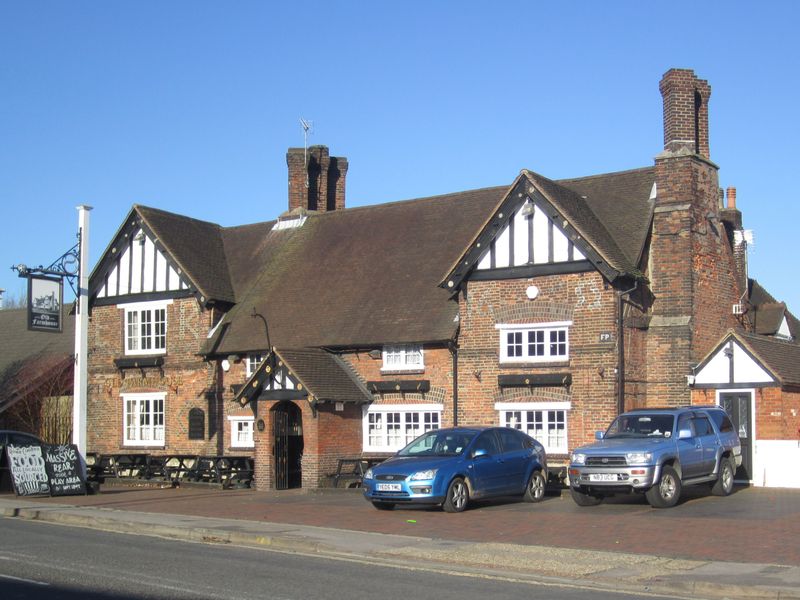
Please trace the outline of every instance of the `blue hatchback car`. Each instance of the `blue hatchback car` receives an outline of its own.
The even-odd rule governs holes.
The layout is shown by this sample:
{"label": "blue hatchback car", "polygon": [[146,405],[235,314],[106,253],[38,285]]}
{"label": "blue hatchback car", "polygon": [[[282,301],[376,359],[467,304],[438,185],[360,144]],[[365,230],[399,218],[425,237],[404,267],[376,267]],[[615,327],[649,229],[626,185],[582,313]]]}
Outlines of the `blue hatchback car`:
{"label": "blue hatchback car", "polygon": [[461,512],[466,508],[470,500],[498,496],[522,495],[527,502],[538,502],[544,497],[547,474],[546,454],[543,445],[520,430],[504,427],[460,427],[429,431],[416,439],[392,457],[367,471],[363,479],[364,497],[378,509],[390,510],[400,503],[441,505],[446,512]]}

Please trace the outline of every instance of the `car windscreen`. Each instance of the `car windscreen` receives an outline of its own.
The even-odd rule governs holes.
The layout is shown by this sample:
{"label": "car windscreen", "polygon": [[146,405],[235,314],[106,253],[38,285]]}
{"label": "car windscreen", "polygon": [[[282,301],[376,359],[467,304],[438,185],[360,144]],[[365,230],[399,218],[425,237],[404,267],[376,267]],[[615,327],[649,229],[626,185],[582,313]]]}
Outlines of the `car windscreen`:
{"label": "car windscreen", "polygon": [[398,452],[398,456],[456,456],[462,454],[473,438],[475,434],[469,432],[435,431],[431,431],[416,439],[407,446]]}
{"label": "car windscreen", "polygon": [[636,414],[627,414],[618,416],[608,429],[604,437],[607,439],[614,438],[671,437],[674,426],[674,415],[662,414],[634,413]]}

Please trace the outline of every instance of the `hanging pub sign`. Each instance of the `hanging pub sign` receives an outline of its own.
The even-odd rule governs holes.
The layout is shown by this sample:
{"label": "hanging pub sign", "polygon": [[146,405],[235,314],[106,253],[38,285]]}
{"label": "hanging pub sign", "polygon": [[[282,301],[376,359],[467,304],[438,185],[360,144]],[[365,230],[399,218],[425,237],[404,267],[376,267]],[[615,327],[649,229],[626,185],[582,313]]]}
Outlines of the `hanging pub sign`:
{"label": "hanging pub sign", "polygon": [[63,283],[61,278],[49,277],[38,275],[28,274],[28,329],[38,331],[61,332],[63,328],[62,321],[62,311]]}

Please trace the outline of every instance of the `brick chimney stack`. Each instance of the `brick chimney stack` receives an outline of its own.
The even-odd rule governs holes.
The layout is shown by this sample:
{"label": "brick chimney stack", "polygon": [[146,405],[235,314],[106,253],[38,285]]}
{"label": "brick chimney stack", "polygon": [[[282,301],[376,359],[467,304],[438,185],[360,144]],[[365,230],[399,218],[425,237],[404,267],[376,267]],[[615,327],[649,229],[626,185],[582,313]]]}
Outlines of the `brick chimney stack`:
{"label": "brick chimney stack", "polygon": [[345,209],[345,182],[348,165],[347,159],[343,157],[330,157],[328,146],[316,145],[308,148],[289,148],[286,157],[288,169],[288,211],[300,208],[307,210],[322,212]]}
{"label": "brick chimney stack", "polygon": [[671,69],[664,74],[659,86],[663,99],[664,139],[664,151],[671,153],[682,153],[697,154],[710,160],[708,117],[708,105],[711,89],[707,81],[699,79],[691,69]]}
{"label": "brick chimney stack", "polygon": [[709,158],[708,102],[712,91],[707,81],[698,78],[691,69],[671,69],[665,73],[658,86],[663,98],[664,150],[655,157],[656,196],[651,236],[648,276],[652,302],[645,348],[648,358],[646,372],[646,406],[676,406],[689,402],[686,375],[710,351],[727,329],[737,324],[731,310],[742,294],[731,243],[732,235],[731,226],[739,211],[721,207],[718,168]]}

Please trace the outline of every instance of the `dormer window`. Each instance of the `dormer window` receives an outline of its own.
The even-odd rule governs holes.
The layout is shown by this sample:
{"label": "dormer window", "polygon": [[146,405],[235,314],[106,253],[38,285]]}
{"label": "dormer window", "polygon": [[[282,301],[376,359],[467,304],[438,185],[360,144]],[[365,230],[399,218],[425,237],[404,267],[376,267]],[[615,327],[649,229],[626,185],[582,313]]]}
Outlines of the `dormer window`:
{"label": "dormer window", "polygon": [[382,354],[383,362],[382,371],[419,371],[424,370],[423,350],[422,345],[412,344],[385,346]]}
{"label": "dormer window", "polygon": [[149,355],[166,353],[167,313],[167,305],[172,301],[163,301],[118,305],[124,312],[124,354],[129,355]]}

